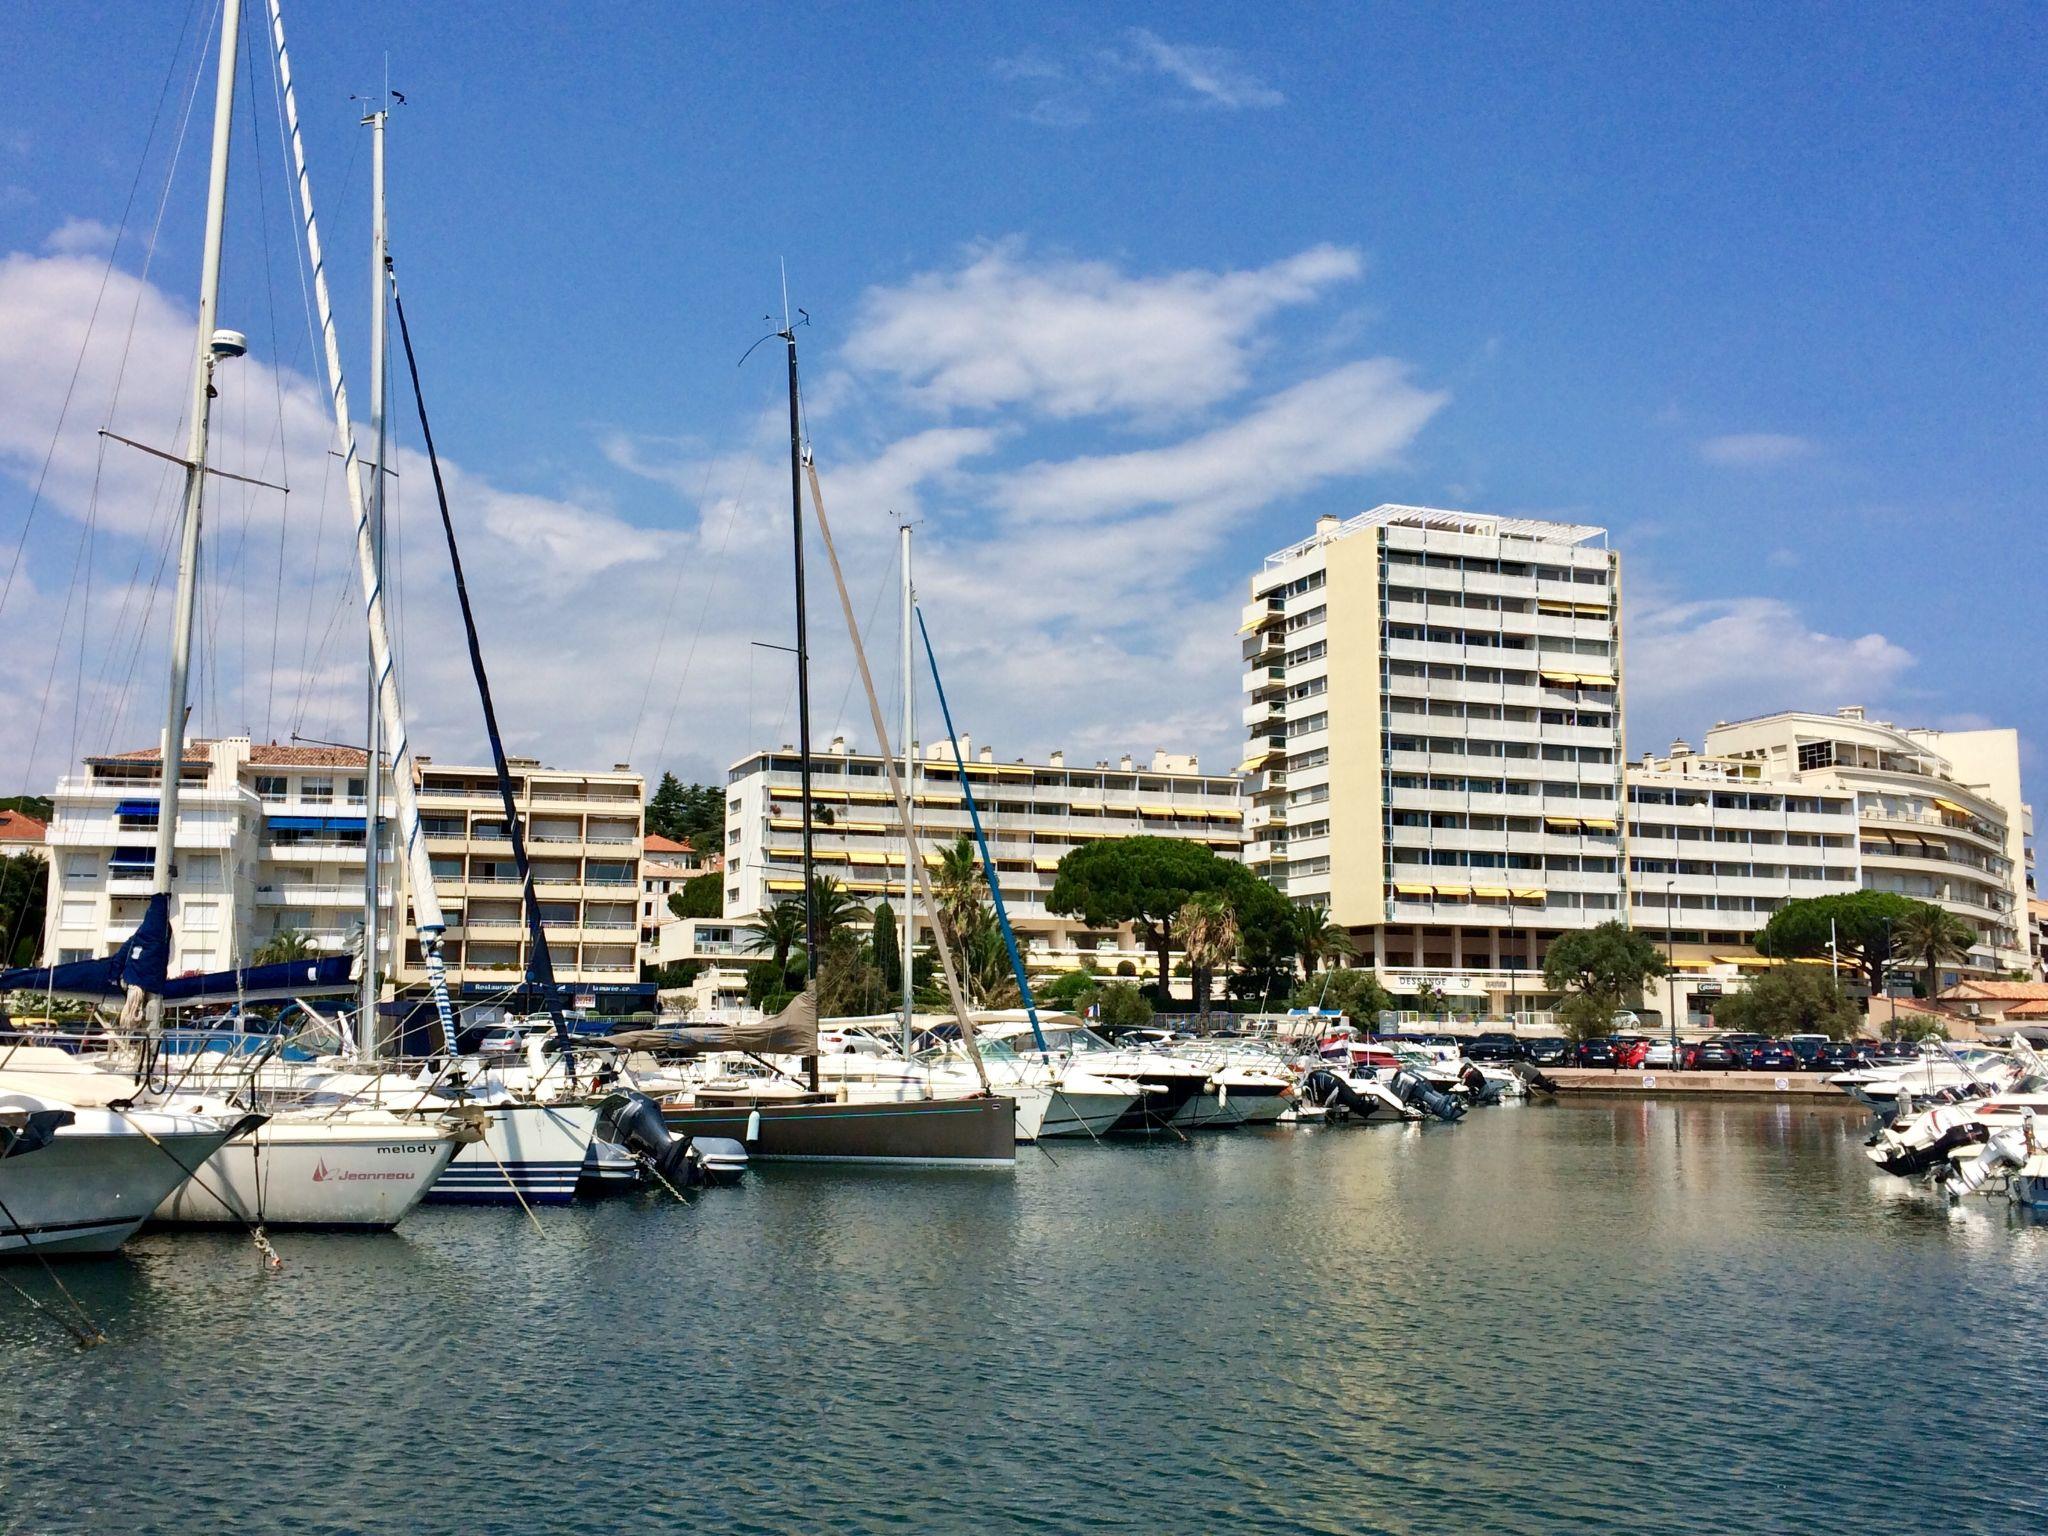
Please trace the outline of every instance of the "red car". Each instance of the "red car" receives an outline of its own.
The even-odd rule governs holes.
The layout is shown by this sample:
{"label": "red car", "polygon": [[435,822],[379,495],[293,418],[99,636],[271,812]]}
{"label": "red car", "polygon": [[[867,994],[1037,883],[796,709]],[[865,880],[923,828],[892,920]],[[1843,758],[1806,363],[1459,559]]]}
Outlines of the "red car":
{"label": "red car", "polygon": [[1646,1037],[1634,1036],[1615,1036],[1610,1039],[1618,1067],[1624,1070],[1632,1070],[1642,1067],[1653,1043]]}

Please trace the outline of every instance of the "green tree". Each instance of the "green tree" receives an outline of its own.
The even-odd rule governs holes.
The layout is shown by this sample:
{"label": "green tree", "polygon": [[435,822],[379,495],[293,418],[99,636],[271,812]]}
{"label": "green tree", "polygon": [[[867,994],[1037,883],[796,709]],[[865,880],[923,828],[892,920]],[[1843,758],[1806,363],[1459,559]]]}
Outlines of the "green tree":
{"label": "green tree", "polygon": [[320,953],[308,936],[303,931],[287,929],[278,932],[253,954],[252,963],[258,965],[276,964],[308,958]]}
{"label": "green tree", "polygon": [[1978,941],[1977,931],[1969,922],[1931,903],[1921,903],[1893,925],[1891,936],[1896,954],[1916,960],[1924,967],[1924,996],[1931,999],[1940,992],[1939,971],[1944,962],[1965,960]]}
{"label": "green tree", "polygon": [[1873,995],[1882,991],[1886,965],[1891,958],[1899,927],[1922,903],[1890,892],[1859,891],[1830,896],[1790,900],[1778,908],[1755,939],[1760,954],[1775,958],[1826,957],[1831,935],[1843,961],[1861,970]]}
{"label": "green tree", "polygon": [[791,954],[805,942],[805,914],[801,902],[785,899],[776,903],[752,921],[739,925],[739,931],[748,935],[747,949],[751,952],[771,955],[771,965],[765,969],[772,978],[780,978],[788,970]]}
{"label": "green tree", "polygon": [[1312,978],[1321,963],[1335,964],[1356,956],[1357,948],[1348,930],[1332,920],[1328,907],[1309,904],[1290,906],[1293,948],[1302,965],[1304,975]]}
{"label": "green tree", "polygon": [[1544,979],[1550,989],[1566,994],[1557,1012],[1570,1037],[1583,1041],[1609,1032],[1615,1011],[1639,998],[1646,983],[1664,974],[1665,963],[1655,944],[1623,922],[1611,921],[1593,928],[1567,932],[1551,943],[1544,959]]}
{"label": "green tree", "polygon": [[1812,966],[1784,965],[1765,972],[1740,991],[1727,994],[1714,1003],[1712,1013],[1717,1028],[1762,1034],[1775,1038],[1794,1033],[1821,1033],[1838,1040],[1854,1033],[1861,1021],[1858,1010],[1831,973]]}
{"label": "green tree", "polygon": [[687,804],[683,786],[672,772],[664,772],[653,795],[647,803],[644,816],[644,832],[680,841],[684,840],[683,822]]}
{"label": "green tree", "polygon": [[890,902],[883,900],[874,909],[870,947],[875,967],[880,973],[883,984],[892,996],[900,995],[902,986],[902,961],[897,919]]}
{"label": "green tree", "polygon": [[722,789],[693,782],[685,787],[672,772],[664,772],[644,814],[645,832],[687,844],[703,855],[716,852],[723,846],[725,803]]}
{"label": "green tree", "polygon": [[1043,985],[1034,988],[1035,999],[1044,1007],[1072,1012],[1082,1011],[1093,1002],[1102,985],[1090,971],[1076,970],[1061,974]]}
{"label": "green tree", "polygon": [[879,971],[870,960],[864,943],[850,926],[835,930],[824,943],[824,958],[818,974],[818,1004],[821,1017],[864,1016],[890,1012],[896,999],[885,986]]}
{"label": "green tree", "polygon": [[1140,989],[1130,984],[1113,982],[1104,986],[1098,998],[1099,1012],[1096,1022],[1104,1029],[1111,1031],[1142,1027],[1149,1024],[1154,1016],[1153,1005]]}
{"label": "green tree", "polygon": [[1333,1008],[1339,1010],[1354,1022],[1369,1027],[1376,1025],[1382,1012],[1394,1009],[1395,999],[1386,991],[1374,970],[1358,968],[1331,968],[1298,986],[1290,999],[1290,1006],[1298,1008]]}
{"label": "green tree", "polygon": [[936,906],[936,919],[944,927],[947,939],[958,950],[968,946],[990,909],[987,881],[976,850],[970,838],[963,833],[951,844],[942,848],[932,879],[932,893]]}
{"label": "green tree", "polygon": [[1177,941],[1176,918],[1190,898],[1208,892],[1229,891],[1250,872],[1204,847],[1178,839],[1141,836],[1090,842],[1066,854],[1060,861],[1046,907],[1055,914],[1075,916],[1096,929],[1132,923],[1142,941],[1157,954],[1162,994],[1172,973],[1172,955]]}
{"label": "green tree", "polygon": [[867,921],[869,914],[865,905],[834,876],[814,875],[811,884],[811,903],[822,947],[835,934],[842,930],[859,926]]}
{"label": "green tree", "polygon": [[723,915],[722,875],[713,872],[689,878],[680,889],[669,894],[667,904],[669,911],[678,918],[714,918]]}
{"label": "green tree", "polygon": [[32,965],[42,945],[48,897],[49,863],[31,852],[0,859],[0,964]]}
{"label": "green tree", "polygon": [[1197,1014],[1207,1017],[1216,969],[1228,964],[1238,952],[1240,937],[1237,920],[1225,892],[1213,891],[1196,894],[1184,903],[1176,919],[1191,971],[1193,1001]]}
{"label": "green tree", "polygon": [[708,962],[695,959],[685,959],[658,965],[643,963],[641,970],[641,981],[654,983],[658,989],[671,989],[690,986],[705,968]]}

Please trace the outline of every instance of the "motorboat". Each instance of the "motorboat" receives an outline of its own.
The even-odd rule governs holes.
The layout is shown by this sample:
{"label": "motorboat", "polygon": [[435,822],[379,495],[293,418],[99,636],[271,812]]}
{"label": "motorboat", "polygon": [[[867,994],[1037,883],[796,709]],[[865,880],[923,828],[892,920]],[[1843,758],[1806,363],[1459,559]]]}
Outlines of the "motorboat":
{"label": "motorboat", "polygon": [[2010,1054],[1981,1046],[1954,1047],[1941,1042],[1925,1048],[1919,1056],[1900,1062],[1882,1062],[1828,1076],[1824,1082],[1870,1108],[1886,1121],[1896,1120],[1909,1105],[1926,1101],[1947,1090],[1993,1092],[2012,1086],[2022,1069]]}

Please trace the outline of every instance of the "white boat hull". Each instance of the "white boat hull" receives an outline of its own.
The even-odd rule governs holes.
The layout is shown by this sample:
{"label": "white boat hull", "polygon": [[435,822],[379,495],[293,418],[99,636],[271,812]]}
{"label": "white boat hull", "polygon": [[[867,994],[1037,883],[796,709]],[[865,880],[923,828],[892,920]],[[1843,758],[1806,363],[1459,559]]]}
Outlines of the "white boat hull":
{"label": "white boat hull", "polygon": [[235,1126],[193,1117],[136,1111],[125,1117],[110,1111],[79,1109],[74,1123],[61,1129],[46,1147],[0,1159],[0,1255],[108,1253],[119,1247],[163,1201],[226,1142]]}
{"label": "white boat hull", "polygon": [[462,1137],[450,1126],[375,1113],[373,1117],[296,1119],[282,1116],[215,1152],[193,1178],[164,1198],[154,1214],[157,1221],[183,1225],[247,1225],[384,1230],[395,1226],[431,1189],[462,1148]]}
{"label": "white boat hull", "polygon": [[427,1193],[428,1204],[566,1204],[573,1199],[596,1128],[597,1108],[590,1105],[505,1104],[482,1106],[487,1117],[484,1138],[461,1149]]}
{"label": "white boat hull", "polygon": [[[1062,1086],[1052,1091],[1037,1134],[1042,1138],[1103,1135],[1131,1109],[1138,1096],[1126,1087],[1105,1086],[1103,1092]],[[1023,1109],[1020,1101],[1020,1123]]]}

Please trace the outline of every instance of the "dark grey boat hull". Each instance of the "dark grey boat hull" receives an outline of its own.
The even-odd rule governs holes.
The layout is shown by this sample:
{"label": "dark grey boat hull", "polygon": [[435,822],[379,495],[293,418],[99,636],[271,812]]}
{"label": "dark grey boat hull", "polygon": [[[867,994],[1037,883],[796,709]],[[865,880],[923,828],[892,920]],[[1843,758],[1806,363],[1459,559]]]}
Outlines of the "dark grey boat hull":
{"label": "dark grey boat hull", "polygon": [[695,1135],[728,1136],[743,1143],[753,1159],[870,1163],[909,1166],[1011,1167],[1016,1163],[1015,1101],[999,1096],[879,1103],[725,1101],[688,1107],[663,1106],[663,1119],[671,1130]]}

